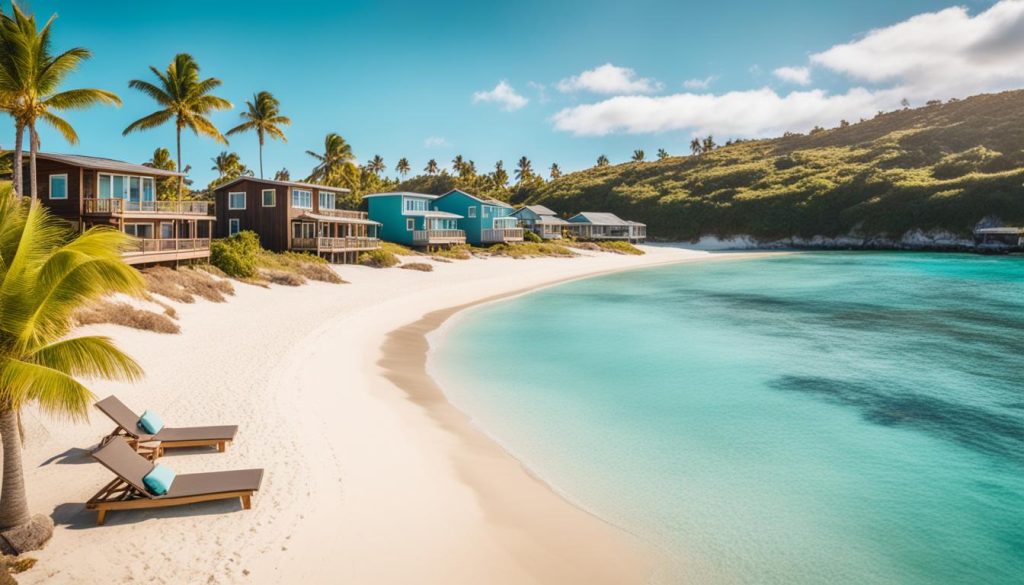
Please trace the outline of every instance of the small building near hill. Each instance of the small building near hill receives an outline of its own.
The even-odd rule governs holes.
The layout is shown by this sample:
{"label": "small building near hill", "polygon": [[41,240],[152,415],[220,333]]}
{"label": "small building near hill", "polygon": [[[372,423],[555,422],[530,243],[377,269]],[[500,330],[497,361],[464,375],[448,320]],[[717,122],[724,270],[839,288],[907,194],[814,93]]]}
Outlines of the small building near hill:
{"label": "small building near hill", "polygon": [[524,230],[518,226],[519,220],[513,214],[513,206],[496,199],[480,197],[461,190],[455,189],[432,200],[431,207],[437,210],[461,216],[457,222],[459,229],[465,232],[466,242],[475,245],[487,245],[501,243],[521,242],[524,238]]}
{"label": "small building near hill", "polygon": [[333,262],[355,263],[360,253],[380,247],[379,231],[380,223],[369,218],[366,212],[338,209],[337,196],[350,190],[308,183],[241,177],[216,188],[215,193],[217,225],[215,237],[230,237],[246,229],[258,234],[262,247],[275,252],[293,251],[311,253]]}
{"label": "small building near hill", "polygon": [[615,240],[639,243],[646,241],[646,225],[639,222],[623,220],[614,214],[605,212],[581,212],[568,219],[569,230],[576,238],[584,240]]}
{"label": "small building near hill", "polygon": [[561,239],[564,231],[568,229],[570,223],[561,218],[553,211],[543,205],[529,205],[518,209],[512,214],[517,217],[524,229],[531,231],[543,239]]}
{"label": "small building near hill", "polygon": [[466,232],[459,228],[459,221],[464,218],[459,214],[438,210],[432,205],[439,197],[435,195],[407,192],[389,192],[364,195],[364,199],[367,203],[369,219],[381,224],[380,235],[384,240],[412,247],[424,247],[447,246],[466,243]]}

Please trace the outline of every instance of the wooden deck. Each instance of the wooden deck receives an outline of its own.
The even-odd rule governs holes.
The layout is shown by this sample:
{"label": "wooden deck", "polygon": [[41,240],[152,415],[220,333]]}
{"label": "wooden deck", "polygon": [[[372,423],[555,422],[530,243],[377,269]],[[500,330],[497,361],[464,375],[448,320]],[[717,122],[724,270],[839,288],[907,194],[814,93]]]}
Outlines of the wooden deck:
{"label": "wooden deck", "polygon": [[454,244],[464,244],[466,240],[464,230],[417,230],[413,232],[413,239],[414,245],[420,246]]}
{"label": "wooden deck", "polygon": [[133,239],[131,248],[123,252],[122,256],[127,264],[135,264],[156,263],[209,258],[210,254],[210,238],[180,239],[174,239]]}
{"label": "wooden deck", "polygon": [[336,252],[370,250],[381,247],[379,238],[350,236],[347,237],[292,238],[291,249],[302,251],[313,251]]}
{"label": "wooden deck", "polygon": [[524,228],[506,228],[504,229],[498,229],[482,230],[481,239],[483,243],[489,243],[520,242],[524,240]]}
{"label": "wooden deck", "polygon": [[122,199],[83,199],[83,214],[90,215],[131,216],[172,216],[205,217],[211,216],[213,207],[209,201],[130,201]]}

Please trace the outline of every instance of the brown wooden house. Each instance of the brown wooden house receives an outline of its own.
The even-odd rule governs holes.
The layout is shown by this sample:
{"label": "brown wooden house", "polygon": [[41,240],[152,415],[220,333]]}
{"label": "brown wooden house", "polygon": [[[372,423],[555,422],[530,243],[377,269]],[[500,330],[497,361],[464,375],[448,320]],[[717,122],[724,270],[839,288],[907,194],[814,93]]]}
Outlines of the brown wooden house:
{"label": "brown wooden house", "polygon": [[308,183],[241,177],[215,189],[217,225],[216,237],[229,237],[243,230],[250,230],[258,234],[263,248],[274,251],[292,251],[313,253],[334,262],[356,262],[359,253],[380,247],[378,235],[379,223],[368,219],[365,212],[337,209],[337,196],[349,190]]}
{"label": "brown wooden house", "polygon": [[[128,264],[142,264],[205,260],[209,259],[214,217],[211,203],[203,201],[157,201],[157,181],[179,177],[180,173],[100,157],[47,153],[37,153],[37,185],[39,200],[56,215],[70,222],[81,230],[96,226],[110,226],[133,236],[133,247],[123,255]],[[28,155],[24,159],[24,194],[31,194]]]}

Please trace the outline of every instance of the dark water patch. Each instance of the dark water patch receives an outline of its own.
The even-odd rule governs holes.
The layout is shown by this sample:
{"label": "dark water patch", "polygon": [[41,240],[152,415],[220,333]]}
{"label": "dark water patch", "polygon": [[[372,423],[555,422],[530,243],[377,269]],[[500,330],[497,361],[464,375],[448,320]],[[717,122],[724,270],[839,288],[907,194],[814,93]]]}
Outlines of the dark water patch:
{"label": "dark water patch", "polygon": [[866,421],[885,426],[914,428],[984,453],[998,456],[1024,464],[1024,421],[1019,417],[994,412],[989,409],[957,403],[933,397],[868,383],[811,376],[782,376],[768,383],[774,389],[813,395],[833,403],[856,408]]}

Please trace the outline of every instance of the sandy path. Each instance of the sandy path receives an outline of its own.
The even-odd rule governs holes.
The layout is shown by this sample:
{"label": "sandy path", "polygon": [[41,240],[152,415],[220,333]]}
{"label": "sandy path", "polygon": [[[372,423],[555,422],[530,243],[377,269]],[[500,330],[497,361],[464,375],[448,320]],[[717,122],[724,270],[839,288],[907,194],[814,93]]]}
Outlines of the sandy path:
{"label": "sandy path", "polygon": [[[26,465],[32,510],[52,513],[59,526],[51,544],[38,554],[39,566],[19,578],[22,583],[341,583],[641,583],[648,573],[647,560],[626,535],[565,502],[471,426],[422,375],[422,333],[438,324],[446,309],[575,276],[666,262],[705,259],[707,253],[650,247],[643,258],[599,254],[571,259],[514,260],[499,258],[438,264],[434,272],[339,267],[350,286],[315,284],[298,288],[237,286],[238,292],[227,304],[180,305],[182,335],[160,335],[109,326],[92,326],[82,332],[109,334],[144,366],[148,378],[137,385],[98,383],[91,386],[100,398],[114,392],[136,409],[155,408],[170,425],[240,423],[240,436],[224,455],[200,451],[166,456],[163,462],[182,472],[262,466],[268,470],[252,511],[240,511],[237,503],[213,503],[153,511],[110,513],[107,526],[97,527],[82,503],[110,478],[86,453],[113,426],[97,412],[88,423],[71,424],[27,413]],[[389,359],[382,362],[381,347],[389,343]]]}

